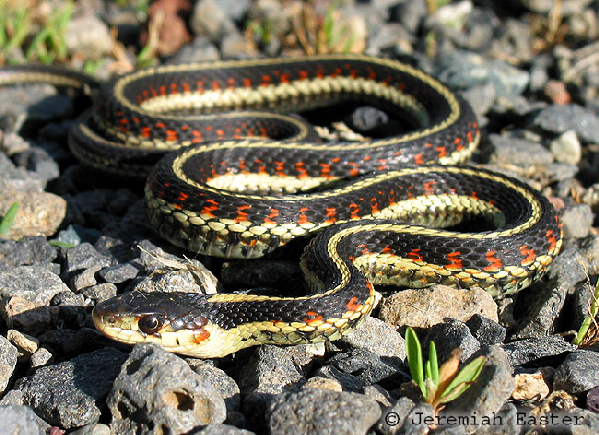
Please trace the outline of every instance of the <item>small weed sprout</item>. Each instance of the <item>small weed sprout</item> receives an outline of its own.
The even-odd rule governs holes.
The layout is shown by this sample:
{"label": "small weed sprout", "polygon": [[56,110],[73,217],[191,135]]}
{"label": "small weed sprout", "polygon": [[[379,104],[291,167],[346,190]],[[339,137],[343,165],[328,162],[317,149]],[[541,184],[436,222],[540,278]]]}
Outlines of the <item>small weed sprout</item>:
{"label": "small weed sprout", "polygon": [[420,341],[412,328],[408,327],[405,336],[408,363],[413,381],[419,388],[425,401],[431,405],[435,415],[444,408],[444,404],[457,398],[478,378],[486,361],[485,356],[479,356],[459,370],[460,349],[455,349],[445,363],[439,367],[437,357],[436,347],[433,341],[429,346],[429,359],[424,363]]}

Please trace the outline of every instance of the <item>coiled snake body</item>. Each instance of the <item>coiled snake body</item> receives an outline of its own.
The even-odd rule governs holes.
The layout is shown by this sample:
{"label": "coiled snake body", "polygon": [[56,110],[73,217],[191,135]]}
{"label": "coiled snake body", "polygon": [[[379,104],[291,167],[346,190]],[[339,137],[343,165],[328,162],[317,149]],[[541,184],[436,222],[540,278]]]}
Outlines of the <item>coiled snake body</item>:
{"label": "coiled snake body", "polygon": [[[237,258],[256,258],[269,253],[295,238],[318,234],[309,245],[300,264],[314,293],[299,298],[239,294],[127,293],[97,305],[92,316],[97,328],[113,339],[126,342],[158,342],[171,351],[201,357],[220,357],[246,347],[264,343],[291,344],[335,340],[361,322],[371,311],[375,302],[374,282],[420,288],[436,283],[465,287],[478,285],[495,295],[513,293],[540,278],[561,248],[561,232],[556,214],[547,199],[517,180],[473,167],[451,166],[465,161],[480,140],[479,127],[469,105],[431,77],[400,62],[359,56],[337,56],[300,59],[238,61],[186,66],[167,66],[123,75],[97,95],[94,110],[83,116],[71,131],[71,151],[86,164],[119,174],[148,174],[145,195],[152,229],[169,241],[199,254]],[[313,130],[297,117],[283,113],[351,102],[375,105],[415,126],[408,134],[363,142],[318,143]],[[475,220],[487,230],[475,232],[451,230]]]}

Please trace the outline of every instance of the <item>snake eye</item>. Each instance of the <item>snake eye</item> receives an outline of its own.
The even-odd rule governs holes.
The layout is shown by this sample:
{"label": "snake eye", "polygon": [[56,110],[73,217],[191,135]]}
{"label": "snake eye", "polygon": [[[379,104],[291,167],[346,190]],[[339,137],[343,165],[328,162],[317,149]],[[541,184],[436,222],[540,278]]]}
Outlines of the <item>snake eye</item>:
{"label": "snake eye", "polygon": [[140,331],[147,334],[152,334],[161,328],[163,322],[160,318],[154,315],[148,315],[140,318],[138,322],[138,326]]}

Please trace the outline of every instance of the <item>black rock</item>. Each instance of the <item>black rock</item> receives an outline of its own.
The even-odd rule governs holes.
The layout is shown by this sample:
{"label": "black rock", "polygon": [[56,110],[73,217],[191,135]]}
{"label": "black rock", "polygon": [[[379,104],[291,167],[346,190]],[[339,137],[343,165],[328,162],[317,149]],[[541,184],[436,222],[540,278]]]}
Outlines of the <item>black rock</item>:
{"label": "black rock", "polygon": [[113,418],[112,429],[117,433],[137,433],[145,427],[167,427],[174,433],[186,433],[205,425],[224,422],[226,415],[226,408],[223,398],[210,382],[195,373],[191,369],[182,359],[154,344],[144,344],[135,346],[114,382],[113,387],[108,396],[107,403]]}
{"label": "black rock", "polygon": [[271,435],[317,433],[321,435],[365,434],[379,419],[381,412],[377,402],[356,393],[331,391],[332,390],[307,388],[299,391],[282,395],[274,400],[269,409],[267,417]]}
{"label": "black rock", "polygon": [[549,360],[560,360],[564,353],[574,350],[575,346],[565,341],[561,335],[552,335],[554,336],[541,337],[510,342],[502,345],[508,357],[511,367],[533,363],[536,366],[546,365]]}
{"label": "black rock", "polygon": [[79,427],[83,425],[98,422],[101,412],[97,404],[105,397],[118,373],[120,366],[126,359],[126,354],[113,349],[108,348],[86,354],[82,354],[70,360],[56,365],[39,368],[32,376],[19,379],[15,385],[15,389],[22,392],[25,404],[33,408],[39,416],[49,423],[68,429]]}
{"label": "black rock", "polygon": [[501,343],[505,340],[506,334],[506,329],[498,323],[492,320],[475,313],[466,323],[466,324],[475,339],[482,345],[489,345]]}
{"label": "black rock", "polygon": [[560,389],[575,395],[585,392],[595,387],[599,386],[599,355],[597,352],[582,350],[577,350],[567,356],[563,362],[556,370],[554,376],[554,389]]}

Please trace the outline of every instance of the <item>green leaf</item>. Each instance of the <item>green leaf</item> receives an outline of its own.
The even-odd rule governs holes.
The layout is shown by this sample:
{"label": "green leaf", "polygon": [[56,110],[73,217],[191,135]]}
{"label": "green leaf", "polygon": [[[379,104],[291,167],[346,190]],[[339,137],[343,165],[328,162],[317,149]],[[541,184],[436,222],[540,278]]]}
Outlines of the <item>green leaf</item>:
{"label": "green leaf", "polygon": [[445,403],[453,400],[459,397],[464,391],[468,389],[473,382],[478,378],[486,361],[486,357],[480,356],[462,368],[455,378],[454,377],[447,387],[440,396],[437,402],[439,404]]}
{"label": "green leaf", "polygon": [[436,389],[439,384],[439,368],[435,342],[431,341],[429,345],[429,360],[428,362],[430,366],[430,372],[431,372],[429,376],[433,382]]}
{"label": "green leaf", "polygon": [[19,202],[13,202],[11,206],[0,222],[0,236],[4,237],[8,235],[11,230],[14,220],[18,211],[19,206]]}
{"label": "green leaf", "polygon": [[61,242],[57,240],[49,240],[48,243],[48,245],[55,247],[60,247],[71,248],[76,246],[68,243],[62,242]]}
{"label": "green leaf", "polygon": [[408,327],[406,331],[405,337],[407,358],[412,378],[421,391],[424,397],[426,397],[426,390],[424,385],[423,370],[423,361],[421,345],[416,334],[412,328]]}

